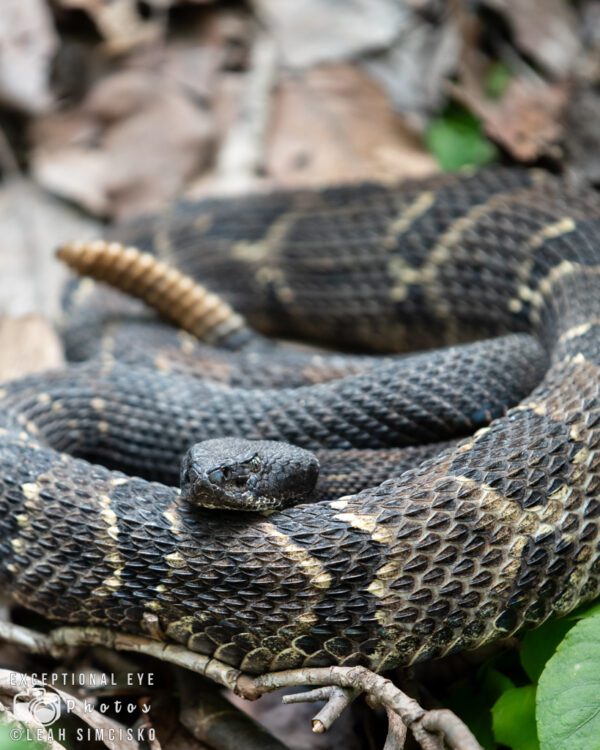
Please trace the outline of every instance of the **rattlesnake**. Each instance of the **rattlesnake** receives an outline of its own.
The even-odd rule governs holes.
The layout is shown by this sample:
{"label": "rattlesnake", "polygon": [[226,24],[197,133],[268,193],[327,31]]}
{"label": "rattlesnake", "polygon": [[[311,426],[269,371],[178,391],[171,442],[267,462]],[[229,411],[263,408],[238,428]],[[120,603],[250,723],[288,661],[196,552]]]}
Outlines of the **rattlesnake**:
{"label": "rattlesnake", "polygon": [[[262,331],[390,352],[468,342],[487,334],[502,338],[423,354],[416,364],[392,357],[371,367],[349,357],[354,375],[309,386],[249,389],[192,378],[138,345],[146,337],[179,342],[186,357],[196,345],[172,333],[141,308],[82,286],[70,294],[67,345],[73,357],[97,357],[67,369],[6,384],[0,394],[0,580],[16,601],[57,620],[138,632],[145,613],[156,614],[165,637],[252,673],[302,666],[363,664],[377,671],[477,645],[538,623],[595,596],[600,588],[597,426],[600,420],[600,200],[593,192],[536,171],[493,170],[396,186],[365,185],[181,204],[155,221],[143,220],[118,231],[121,241],[152,251],[199,278]],[[176,488],[132,476],[67,455],[71,452],[175,484],[185,440],[226,435],[283,440],[317,451],[344,452],[358,482],[342,497],[331,488],[319,499],[267,515],[201,510],[184,501]],[[240,361],[249,373],[262,357],[299,357],[311,373],[311,362],[326,362],[328,354],[253,351],[242,322],[217,333],[232,347],[223,381]],[[397,446],[425,442],[403,465]],[[539,385],[531,353],[540,366],[550,363]],[[456,439],[492,419],[491,424],[460,440]],[[420,414],[411,413],[415,390]]]}

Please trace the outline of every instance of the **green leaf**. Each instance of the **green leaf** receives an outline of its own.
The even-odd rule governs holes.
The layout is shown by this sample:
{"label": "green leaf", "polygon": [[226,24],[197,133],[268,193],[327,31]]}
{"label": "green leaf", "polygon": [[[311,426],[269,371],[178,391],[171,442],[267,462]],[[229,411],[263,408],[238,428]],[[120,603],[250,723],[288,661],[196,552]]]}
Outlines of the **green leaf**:
{"label": "green leaf", "polygon": [[566,634],[574,625],[573,621],[553,618],[534,630],[528,632],[523,639],[520,655],[521,663],[527,675],[533,683],[537,682],[547,662],[554,653]]}
{"label": "green leaf", "polygon": [[489,667],[484,670],[481,675],[481,689],[483,694],[491,705],[505,692],[515,687],[511,679],[496,669]]}
{"label": "green leaf", "polygon": [[503,693],[492,709],[492,722],[494,734],[496,741],[509,747],[513,750],[539,750],[540,746],[537,736],[535,716],[535,700],[536,688],[532,684],[528,686],[510,689]]}
{"label": "green leaf", "polygon": [[27,731],[25,726],[17,722],[12,722],[8,723],[3,721],[0,725],[0,747],[3,750],[50,750],[50,744],[48,743],[30,739],[27,736]]}
{"label": "green leaf", "polygon": [[493,144],[483,134],[480,121],[464,108],[457,105],[450,105],[442,116],[433,120],[430,124],[425,136],[427,147],[436,158],[443,169],[447,171],[453,171],[465,166],[480,166],[490,162],[496,158],[497,152]]}
{"label": "green leaf", "polygon": [[462,719],[472,732],[481,746],[486,750],[494,750],[496,746],[493,736],[491,725],[491,719],[489,711],[489,705],[479,691],[478,687],[465,681],[453,687],[449,698],[445,700],[445,705]]}
{"label": "green leaf", "polygon": [[596,612],[574,625],[548,662],[539,680],[537,699],[537,723],[542,750],[600,750],[600,613]]}
{"label": "green leaf", "polygon": [[493,750],[497,747],[493,735],[490,709],[499,696],[506,690],[514,687],[513,682],[499,671],[489,666],[484,666],[479,672],[476,680],[470,681],[464,680],[457,684],[451,689],[450,696],[446,701],[447,706],[457,714],[467,725],[472,731],[480,745],[487,750]]}
{"label": "green leaf", "polygon": [[596,601],[582,605],[574,610],[568,617],[569,620],[578,620],[594,616],[600,612],[600,601],[596,600]]}

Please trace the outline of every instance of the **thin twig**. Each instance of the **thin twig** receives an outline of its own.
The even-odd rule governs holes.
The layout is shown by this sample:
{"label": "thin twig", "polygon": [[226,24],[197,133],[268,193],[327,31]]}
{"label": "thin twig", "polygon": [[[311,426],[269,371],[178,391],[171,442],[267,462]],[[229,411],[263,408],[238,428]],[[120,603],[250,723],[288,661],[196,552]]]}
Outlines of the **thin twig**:
{"label": "thin twig", "polygon": [[403,750],[407,736],[407,728],[399,715],[390,709],[387,709],[388,727],[388,732],[385,744],[383,750]]}
{"label": "thin twig", "polygon": [[6,622],[0,620],[0,641],[7,642],[19,647],[31,654],[41,654],[45,655],[50,654],[51,645],[48,636],[26,628]]}
{"label": "thin twig", "polygon": [[[183,646],[168,644],[137,635],[119,633],[99,628],[60,628],[45,636],[20,628],[0,623],[0,639],[11,640],[35,653],[57,654],[68,648],[79,646],[104,646],[108,648],[145,654],[200,674],[232,690],[242,697],[253,700],[268,692],[287,687],[321,686],[321,690],[312,690],[300,696],[288,696],[283,700],[288,703],[326,699],[326,706],[313,718],[313,732],[325,732],[357,695],[364,693],[370,706],[383,706],[390,716],[394,713],[411,732],[423,750],[442,750],[446,746],[454,750],[481,750],[480,746],[466,725],[452,712],[445,710],[426,711],[412,698],[404,693],[389,680],[363,667],[308,668],[276,672],[254,677],[209,657],[191,652]],[[397,721],[391,719],[386,750],[401,746],[400,742],[402,735]]]}
{"label": "thin twig", "polygon": [[234,689],[241,672],[212,658],[190,651],[181,645],[169,644],[142,636],[115,632],[107,629],[91,627],[61,627],[46,635],[6,623],[0,623],[0,639],[20,646],[30,653],[47,655],[57,658],[63,657],[68,650],[75,647],[102,646],[119,651],[126,651],[144,654],[203,675],[230,689]]}
{"label": "thin twig", "polygon": [[423,718],[421,723],[424,728],[431,732],[437,732],[443,735],[450,746],[458,748],[467,747],[471,734],[462,721],[452,712],[446,709],[438,709],[428,711]]}
{"label": "thin twig", "polygon": [[[376,703],[399,716],[404,724],[408,727],[423,750],[442,750],[444,741],[453,750],[480,750],[480,746],[470,731],[460,719],[449,712],[433,712],[433,717],[428,721],[424,721],[429,714],[419,704],[396,687],[391,681],[380,676],[363,667],[331,667],[327,668],[310,668],[271,673],[257,677],[241,675],[237,682],[237,692],[244,697],[254,699],[267,692],[285,687],[295,687],[305,685],[336,686],[367,694]],[[391,731],[397,731],[395,723]]]}
{"label": "thin twig", "polygon": [[335,721],[352,702],[358,696],[360,691],[333,686],[327,686],[310,691],[284,696],[282,700],[283,704],[289,704],[307,702],[326,701],[326,705],[316,714],[312,721],[312,728],[314,733],[324,733],[332,726]]}

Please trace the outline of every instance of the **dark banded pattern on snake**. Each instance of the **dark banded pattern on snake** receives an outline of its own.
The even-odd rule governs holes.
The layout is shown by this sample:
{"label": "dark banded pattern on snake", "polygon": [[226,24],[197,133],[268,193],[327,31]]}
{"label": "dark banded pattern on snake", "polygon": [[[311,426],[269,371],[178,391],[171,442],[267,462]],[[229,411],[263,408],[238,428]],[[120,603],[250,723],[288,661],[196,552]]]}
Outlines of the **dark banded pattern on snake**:
{"label": "dark banded pattern on snake", "polygon": [[[168,637],[253,673],[302,665],[363,663],[377,670],[477,645],[568,610],[598,593],[598,465],[600,366],[600,202],[594,194],[540,174],[504,171],[445,178],[397,189],[375,186],[207,203],[202,210],[185,205],[159,223],[159,232],[144,236],[148,223],[125,230],[127,242],[157,246],[223,293],[256,324],[292,333],[393,350],[510,331],[531,331],[548,351],[551,363],[541,384],[524,401],[488,427],[417,468],[354,495],[296,507],[261,519],[191,510],[171,488],[107,471],[41,446],[65,405],[59,391],[80,394],[82,411],[59,430],[85,431],[85,414],[97,407],[96,427],[107,401],[97,394],[103,378],[116,383],[126,405],[128,387],[141,372],[120,364],[85,365],[55,382],[52,377],[6,387],[0,448],[1,516],[0,568],[3,581],[18,601],[64,621],[93,623],[137,631],[144,612],[155,612]],[[347,382],[369,382],[364,402],[381,409],[379,369]],[[7,407],[20,389],[33,391],[15,413]],[[134,414],[120,411],[135,437]],[[300,400],[296,409],[309,421],[312,414]],[[33,392],[40,403],[34,421],[31,417]],[[163,374],[165,386],[177,376]]]}

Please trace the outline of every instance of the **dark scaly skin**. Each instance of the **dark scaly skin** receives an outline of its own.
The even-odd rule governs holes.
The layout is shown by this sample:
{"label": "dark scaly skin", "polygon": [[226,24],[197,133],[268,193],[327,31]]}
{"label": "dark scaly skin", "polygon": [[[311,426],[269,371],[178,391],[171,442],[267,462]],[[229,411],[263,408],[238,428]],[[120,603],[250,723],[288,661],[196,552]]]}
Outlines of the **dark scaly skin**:
{"label": "dark scaly skin", "polygon": [[[322,191],[302,191],[250,196],[236,200],[215,198],[199,204],[179,203],[173,211],[135,221],[114,231],[117,238],[168,260],[224,296],[252,325],[268,333],[324,341],[336,347],[388,351],[415,350],[531,328],[526,305],[518,312],[506,308],[522,278],[524,287],[536,279],[521,265],[528,254],[526,244],[539,229],[564,217],[584,222],[598,216],[598,198],[592,190],[570,188],[560,180],[537,171],[495,169],[467,175],[442,175],[423,181],[409,181],[396,188],[373,184],[343,186]],[[85,316],[91,298],[82,293],[83,310],[74,306],[73,315],[88,327],[99,315]],[[478,255],[482,258],[474,267],[469,266]],[[129,310],[141,309],[132,303]]]}
{"label": "dark scaly skin", "polygon": [[[3,413],[8,430],[15,423],[54,448],[116,466],[129,472],[179,485],[180,461],[193,444],[219,437],[277,440],[317,451],[328,484],[319,483],[320,497],[343,494],[370,486],[375,476],[382,481],[394,473],[394,463],[399,457],[398,447],[429,443],[470,433],[504,412],[532,389],[542,376],[545,358],[533,339],[519,335],[491,340],[480,345],[459,346],[389,364],[371,372],[320,385],[283,389],[242,389],[147,369],[134,370],[119,362],[91,362],[60,372],[23,379],[5,387]],[[356,478],[346,481],[349,472]]]}
{"label": "dark scaly skin", "polygon": [[[598,443],[600,439],[600,202],[594,194],[528,173],[499,172],[447,179],[403,189],[355,188],[315,195],[259,197],[231,205],[211,201],[201,219],[186,206],[164,222],[168,230],[146,239],[166,252],[181,247],[183,267],[194,265],[216,283],[230,283],[229,298],[257,323],[274,314],[279,330],[391,349],[484,333],[531,330],[546,346],[552,362],[541,384],[522,403],[486,428],[417,468],[356,495],[293,508],[264,518],[198,511],[183,503],[173,488],[119,475],[34,445],[35,429],[10,414],[19,386],[7,386],[3,408],[6,433],[0,443],[0,561],[2,581],[17,601],[63,620],[138,631],[144,612],[155,613],[168,637],[253,673],[299,666],[361,663],[378,670],[474,646],[538,623],[552,612],[562,614],[599,593]],[[78,390],[59,378],[55,393],[48,393],[52,379],[25,382],[20,415],[39,411],[36,423],[59,421],[61,393],[80,399],[83,415],[70,428],[74,438],[103,421],[89,411],[102,378],[118,379],[119,365],[108,365],[105,373],[82,369]],[[322,214],[289,222],[289,206],[312,203]],[[379,386],[365,390],[364,405],[382,408]],[[251,246],[231,247],[232,234],[248,230]],[[123,428],[137,435],[134,415],[122,410]],[[300,401],[296,413],[309,421],[312,413]],[[190,245],[205,250],[192,265]],[[128,241],[143,241],[139,225]],[[141,374],[124,369],[131,384]]]}

